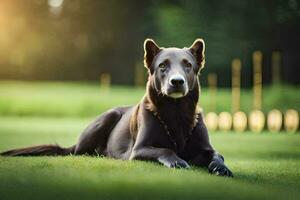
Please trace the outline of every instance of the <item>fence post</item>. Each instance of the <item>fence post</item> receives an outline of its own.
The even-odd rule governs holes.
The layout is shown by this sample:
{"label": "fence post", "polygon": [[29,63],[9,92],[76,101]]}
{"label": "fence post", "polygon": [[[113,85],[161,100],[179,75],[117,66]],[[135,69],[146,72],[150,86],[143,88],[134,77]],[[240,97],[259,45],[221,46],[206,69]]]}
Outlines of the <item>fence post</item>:
{"label": "fence post", "polygon": [[217,90],[217,74],[213,73],[209,73],[211,74],[208,74],[208,86],[210,99],[209,110],[210,112],[206,114],[205,119],[206,124],[207,128],[211,131],[216,131],[218,127],[218,116],[216,113],[216,102],[217,96],[216,98]]}
{"label": "fence post", "polygon": [[254,83],[253,92],[253,106],[254,110],[250,113],[249,118],[249,126],[252,132],[259,133],[263,130],[265,123],[265,118],[264,114],[261,110],[262,106],[262,52],[260,51],[255,51],[253,54],[253,85]]}
{"label": "fence post", "polygon": [[240,91],[241,89],[241,60],[239,59],[234,59],[232,62],[232,103],[233,125],[233,129],[238,132],[244,132],[247,126],[247,117],[245,113],[240,111],[240,105],[241,99],[240,101],[241,95]]}
{"label": "fence post", "polygon": [[143,62],[138,61],[140,62],[136,62],[134,69],[134,82],[135,86],[143,86],[145,83],[145,76],[144,71],[145,73],[145,66],[144,68],[142,64],[141,63]]}
{"label": "fence post", "polygon": [[272,52],[272,82],[273,84],[277,84],[280,83],[280,70],[281,60],[281,56],[280,52],[276,51],[274,52]]}
{"label": "fence post", "polygon": [[100,78],[100,84],[101,88],[108,90],[110,88],[111,84],[111,77],[109,73],[101,73]]}

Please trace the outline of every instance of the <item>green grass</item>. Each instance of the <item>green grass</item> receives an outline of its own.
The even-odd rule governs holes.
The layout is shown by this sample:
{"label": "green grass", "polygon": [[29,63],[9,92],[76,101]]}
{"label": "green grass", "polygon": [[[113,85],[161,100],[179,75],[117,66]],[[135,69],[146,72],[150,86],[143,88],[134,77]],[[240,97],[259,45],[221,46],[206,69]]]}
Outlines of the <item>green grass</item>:
{"label": "green grass", "polygon": [[[299,199],[300,193],[300,133],[288,134],[284,132],[277,134],[265,132],[258,134],[247,132],[243,134],[218,132],[211,134],[211,140],[216,149],[225,156],[227,165],[234,171],[235,178],[231,179],[209,175],[206,170],[193,168],[189,170],[169,169],[157,164],[144,162],[134,162],[115,160],[99,157],[74,156],[62,157],[40,157],[14,158],[0,157],[0,199],[127,199],[255,199]],[[82,131],[95,116],[114,106],[135,104],[142,98],[145,88],[113,87],[108,90],[96,84],[79,83],[0,81],[0,151],[12,148],[40,144],[57,143],[63,146],[69,146],[74,144]],[[265,87],[264,92],[263,111],[266,112],[274,108],[284,111],[289,108],[300,109],[299,104],[300,95],[298,88],[286,86]],[[231,94],[229,89],[220,89],[217,96],[218,102],[217,112],[224,111],[230,111],[231,101]],[[242,90],[241,103],[242,110],[248,113],[251,109],[252,95],[251,90]],[[200,98],[202,108],[208,111],[211,100],[205,87]]]}
{"label": "green grass", "polygon": [[94,116],[116,106],[136,104],[143,96],[144,89],[135,89],[123,87],[114,87],[109,90],[102,88],[97,84],[56,82],[30,82],[8,81],[0,81],[0,115],[35,116],[53,116],[58,117],[71,116],[79,117]]}
{"label": "green grass", "polygon": [[[84,117],[95,116],[113,107],[123,105],[133,105],[139,102],[144,94],[145,88],[136,88],[115,86],[108,90],[99,86],[99,84],[76,83],[72,82],[33,82],[11,81],[0,81],[0,115],[5,116],[29,116],[76,117]],[[299,101],[300,97],[299,88],[287,86],[264,87],[263,111],[267,112],[275,108],[279,109],[283,111],[290,108],[300,110],[300,106]],[[217,112],[226,111],[231,111],[231,91],[228,89],[219,89],[217,95]],[[252,90],[242,90],[241,95],[241,111],[249,112],[252,108]],[[206,88],[203,88],[200,99],[200,105],[206,112],[210,111],[210,107],[211,99]]]}
{"label": "green grass", "polygon": [[[299,199],[300,193],[299,189],[300,183],[300,135],[283,133],[277,134],[264,133],[260,134],[254,134],[247,132],[243,134],[225,133],[211,133],[211,140],[215,147],[225,156],[227,165],[233,170],[235,177],[231,179],[209,175],[206,170],[193,168],[189,170],[169,169],[154,163],[113,160],[100,157],[73,156],[65,157],[44,157],[12,158],[0,157],[0,199],[173,199]],[[76,118],[47,118],[25,117],[0,117],[0,151],[10,148],[45,143],[56,143],[66,146],[74,144],[80,133],[91,119],[87,118],[80,119]]]}

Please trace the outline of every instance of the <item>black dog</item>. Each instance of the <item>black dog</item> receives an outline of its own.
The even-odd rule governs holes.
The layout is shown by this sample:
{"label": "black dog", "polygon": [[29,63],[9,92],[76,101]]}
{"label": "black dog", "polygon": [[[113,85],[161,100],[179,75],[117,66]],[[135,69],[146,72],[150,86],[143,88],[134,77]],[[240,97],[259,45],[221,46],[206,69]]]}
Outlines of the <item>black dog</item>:
{"label": "black dog", "polygon": [[209,141],[208,133],[201,114],[197,110],[197,106],[200,87],[198,77],[199,72],[204,65],[204,51],[205,47],[203,39],[197,39],[190,48],[160,48],[151,38],[144,41],[144,47],[145,53],[144,62],[149,72],[149,76],[145,95],[141,101],[136,106],[115,108],[106,112],[100,116],[90,125],[83,132],[77,144],[69,148],[64,148],[54,145],[44,145],[12,150],[1,153],[1,155],[8,156],[29,156],[83,154],[96,155],[101,155],[118,159],[131,160],[135,159],[142,160],[155,161],[169,167],[189,168],[189,164],[201,167],[207,167],[211,173],[224,176],[232,176],[232,172],[224,165],[224,158],[214,150]]}

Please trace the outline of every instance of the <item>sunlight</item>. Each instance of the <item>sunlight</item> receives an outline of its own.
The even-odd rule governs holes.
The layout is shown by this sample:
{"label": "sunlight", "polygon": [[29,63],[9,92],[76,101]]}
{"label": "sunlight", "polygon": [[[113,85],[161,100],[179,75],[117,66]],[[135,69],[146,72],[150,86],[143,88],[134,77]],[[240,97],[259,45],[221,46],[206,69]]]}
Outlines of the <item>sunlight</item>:
{"label": "sunlight", "polygon": [[63,0],[48,0],[48,5],[51,7],[61,7],[63,3]]}
{"label": "sunlight", "polygon": [[55,15],[59,15],[61,13],[63,4],[63,0],[48,0],[49,9],[51,13]]}

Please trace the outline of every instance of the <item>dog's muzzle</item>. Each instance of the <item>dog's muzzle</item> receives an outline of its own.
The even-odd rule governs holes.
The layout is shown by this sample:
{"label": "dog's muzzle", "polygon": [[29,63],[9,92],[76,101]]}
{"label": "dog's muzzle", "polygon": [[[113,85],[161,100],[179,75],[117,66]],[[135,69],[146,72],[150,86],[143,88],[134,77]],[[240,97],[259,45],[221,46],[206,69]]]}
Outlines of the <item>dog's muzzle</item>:
{"label": "dog's muzzle", "polygon": [[167,95],[173,98],[179,98],[185,96],[187,93],[187,86],[185,78],[181,75],[179,74],[175,74],[170,77],[168,83]]}

